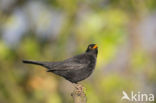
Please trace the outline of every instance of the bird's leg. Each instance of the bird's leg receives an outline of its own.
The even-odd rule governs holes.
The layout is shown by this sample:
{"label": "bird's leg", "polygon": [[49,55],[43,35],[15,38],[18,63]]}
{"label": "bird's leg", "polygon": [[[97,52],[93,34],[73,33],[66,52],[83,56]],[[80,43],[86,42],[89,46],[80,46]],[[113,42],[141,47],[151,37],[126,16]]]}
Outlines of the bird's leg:
{"label": "bird's leg", "polygon": [[77,83],[75,88],[77,88],[77,89],[82,91],[87,89],[82,85]]}
{"label": "bird's leg", "polygon": [[82,90],[83,88],[84,87],[80,84],[76,84],[75,88],[78,90]]}

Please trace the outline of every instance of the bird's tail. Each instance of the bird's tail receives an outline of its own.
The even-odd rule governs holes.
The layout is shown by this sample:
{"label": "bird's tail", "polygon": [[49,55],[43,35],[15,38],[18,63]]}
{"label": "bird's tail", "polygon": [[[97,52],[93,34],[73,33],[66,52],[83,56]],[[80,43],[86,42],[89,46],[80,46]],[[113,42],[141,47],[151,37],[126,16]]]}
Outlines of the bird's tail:
{"label": "bird's tail", "polygon": [[34,64],[42,66],[45,66],[45,63],[43,62],[36,61],[26,60],[21,61],[24,63],[30,64]]}

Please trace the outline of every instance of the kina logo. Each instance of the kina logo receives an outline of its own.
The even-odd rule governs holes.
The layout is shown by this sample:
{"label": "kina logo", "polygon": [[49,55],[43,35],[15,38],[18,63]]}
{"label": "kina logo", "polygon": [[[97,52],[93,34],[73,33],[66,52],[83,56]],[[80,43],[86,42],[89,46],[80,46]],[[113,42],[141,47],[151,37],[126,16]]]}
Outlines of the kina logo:
{"label": "kina logo", "polygon": [[122,95],[123,95],[121,99],[122,100],[135,101],[140,102],[144,102],[151,101],[149,102],[154,101],[154,94],[150,93],[152,94],[147,93],[149,94],[145,93],[143,93],[139,92],[135,93],[132,91],[131,90],[131,95],[129,95],[124,91],[122,91]]}

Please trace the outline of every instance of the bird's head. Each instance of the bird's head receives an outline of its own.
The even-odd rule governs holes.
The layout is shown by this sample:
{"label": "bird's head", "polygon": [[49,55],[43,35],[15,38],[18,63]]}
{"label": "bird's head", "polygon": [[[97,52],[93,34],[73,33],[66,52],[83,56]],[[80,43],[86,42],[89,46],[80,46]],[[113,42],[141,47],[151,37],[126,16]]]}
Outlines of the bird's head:
{"label": "bird's head", "polygon": [[90,53],[88,52],[93,53],[97,55],[98,53],[98,49],[97,44],[90,44],[87,49],[86,52],[88,53]]}

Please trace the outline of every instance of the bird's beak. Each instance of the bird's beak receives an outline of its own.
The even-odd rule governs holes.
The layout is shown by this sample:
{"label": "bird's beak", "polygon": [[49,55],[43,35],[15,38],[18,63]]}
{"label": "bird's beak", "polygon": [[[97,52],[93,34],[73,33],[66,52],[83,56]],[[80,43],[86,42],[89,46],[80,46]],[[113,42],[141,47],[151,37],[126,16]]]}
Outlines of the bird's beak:
{"label": "bird's beak", "polygon": [[93,49],[96,49],[97,47],[96,43],[93,47]]}

